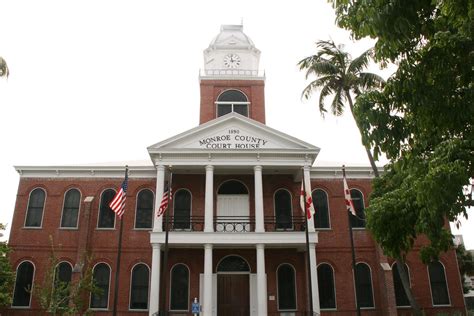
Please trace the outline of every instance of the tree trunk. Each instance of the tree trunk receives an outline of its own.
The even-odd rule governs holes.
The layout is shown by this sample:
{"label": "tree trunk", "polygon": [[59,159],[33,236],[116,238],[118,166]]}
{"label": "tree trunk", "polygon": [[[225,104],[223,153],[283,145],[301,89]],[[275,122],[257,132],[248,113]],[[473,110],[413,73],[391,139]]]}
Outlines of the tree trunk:
{"label": "tree trunk", "polygon": [[[421,310],[411,290],[410,284],[409,280],[408,275],[404,268],[404,262],[400,259],[396,259],[397,267],[402,283],[403,287],[411,306],[413,310],[413,314],[416,316],[422,316]],[[379,173],[369,146],[365,145],[364,146],[373,171],[375,177],[379,178]],[[362,136],[362,132],[358,123],[354,115],[353,108],[353,102],[349,90],[345,90],[347,100],[348,100],[351,112],[357,127]]]}

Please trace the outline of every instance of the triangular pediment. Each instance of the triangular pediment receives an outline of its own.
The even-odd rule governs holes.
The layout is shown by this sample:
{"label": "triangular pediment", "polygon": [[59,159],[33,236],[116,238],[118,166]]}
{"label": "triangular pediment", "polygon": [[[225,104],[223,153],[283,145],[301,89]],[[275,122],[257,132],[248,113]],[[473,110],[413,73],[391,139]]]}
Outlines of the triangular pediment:
{"label": "triangular pediment", "polygon": [[212,152],[229,151],[237,152],[248,151],[273,151],[277,152],[282,151],[286,152],[289,151],[306,152],[316,154],[319,152],[319,148],[298,139],[276,130],[256,121],[235,113],[231,113],[208,122],[190,130],[148,147],[149,153],[177,151],[182,152],[206,151]]}

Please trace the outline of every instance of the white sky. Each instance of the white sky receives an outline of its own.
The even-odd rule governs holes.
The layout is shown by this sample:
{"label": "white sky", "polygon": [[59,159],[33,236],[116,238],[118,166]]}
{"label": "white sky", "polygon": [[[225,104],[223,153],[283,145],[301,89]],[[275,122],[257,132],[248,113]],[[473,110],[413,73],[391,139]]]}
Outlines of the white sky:
{"label": "white sky", "polygon": [[[11,223],[19,177],[13,165],[59,165],[148,159],[146,147],[198,125],[199,97],[198,73],[203,66],[202,52],[219,32],[221,24],[240,24],[243,19],[244,31],[262,52],[260,67],[266,71],[266,125],[322,148],[317,161],[333,161],[335,165],[368,163],[365,152],[360,144],[360,136],[350,115],[339,118],[328,116],[322,120],[317,109],[318,94],[309,102],[299,99],[306,82],[296,65],[299,60],[314,53],[316,40],[332,38],[336,43],[344,43],[346,49],[356,56],[371,46],[372,41],[352,42],[348,32],[336,28],[333,10],[326,0],[270,1],[207,1],[120,1],[116,0],[50,1],[14,1],[0,0],[0,55],[6,59],[11,73],[8,81],[0,80],[0,193],[0,223]],[[473,221],[463,224],[464,238],[467,248],[474,248]],[[388,76],[390,72],[373,67],[372,71]]]}

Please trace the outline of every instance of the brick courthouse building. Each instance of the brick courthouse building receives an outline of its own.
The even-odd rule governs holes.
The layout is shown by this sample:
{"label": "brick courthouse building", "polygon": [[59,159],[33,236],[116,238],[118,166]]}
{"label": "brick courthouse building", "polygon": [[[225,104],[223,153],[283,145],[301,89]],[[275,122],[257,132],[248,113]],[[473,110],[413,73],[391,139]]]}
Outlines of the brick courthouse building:
{"label": "brick courthouse building", "polygon": [[[202,308],[202,315],[303,315],[312,300],[315,311],[324,315],[355,315],[357,298],[364,315],[407,315],[410,311],[392,259],[384,257],[360,219],[353,217],[349,220],[344,203],[341,166],[313,167],[319,152],[318,148],[265,125],[264,77],[259,69],[260,52],[243,32],[242,26],[222,26],[221,31],[204,52],[205,67],[200,77],[200,126],[148,147],[150,159],[147,164],[129,166],[129,183],[123,226],[123,239],[118,300],[118,315],[152,315],[163,305],[173,315],[191,315],[192,301],[197,298]],[[66,280],[78,278],[84,253],[93,253],[93,273],[104,294],[89,297],[88,303],[94,315],[112,315],[119,229],[119,221],[107,206],[123,179],[124,166],[16,166],[20,179],[10,238],[12,266],[17,272],[13,304],[3,315],[34,315],[40,312],[39,302],[25,289],[41,283],[48,268],[51,235],[59,261],[60,277]],[[426,266],[421,263],[417,252],[419,240],[414,252],[407,257],[407,267],[414,295],[428,315],[444,312],[465,312],[461,283],[454,250],[443,254],[439,261]],[[347,172],[348,183],[359,217],[364,219],[364,211],[371,189],[372,173],[370,167],[348,167]],[[303,173],[311,189],[317,214],[309,221],[310,267],[313,296],[309,297],[304,218],[299,206],[299,193]],[[159,206],[170,169],[172,173],[173,200],[170,206],[169,260],[162,276],[161,269],[165,236],[162,217],[153,216],[153,210]],[[352,272],[349,224],[354,228],[358,283],[356,288]],[[166,278],[166,288],[160,288],[160,278]],[[164,289],[165,303],[159,303]]]}

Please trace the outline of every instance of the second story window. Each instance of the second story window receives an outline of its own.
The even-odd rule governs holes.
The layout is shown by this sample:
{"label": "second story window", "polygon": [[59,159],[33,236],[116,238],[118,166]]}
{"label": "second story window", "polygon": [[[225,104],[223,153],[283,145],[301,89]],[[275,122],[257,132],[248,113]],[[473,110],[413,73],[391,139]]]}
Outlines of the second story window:
{"label": "second story window", "polygon": [[220,94],[216,102],[217,110],[217,117],[225,115],[232,112],[235,112],[247,117],[249,116],[249,103],[247,97],[241,92],[237,90],[228,90]]}
{"label": "second story window", "polygon": [[102,193],[99,211],[98,225],[96,226],[99,228],[114,228],[115,226],[115,214],[111,208],[109,207],[109,203],[111,202],[114,197],[116,193],[113,189],[107,189]]}
{"label": "second story window", "polygon": [[61,222],[61,228],[77,228],[80,202],[80,192],[76,189],[71,189],[65,194]]}
{"label": "second story window", "polygon": [[45,192],[42,188],[37,188],[31,192],[29,199],[26,217],[25,223],[25,227],[41,227],[42,223],[43,213],[45,201]]}

